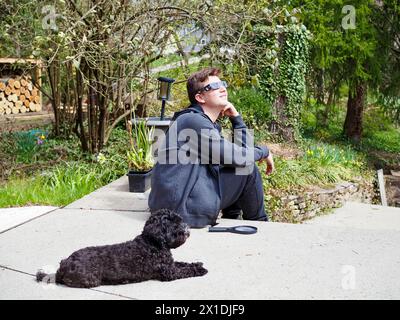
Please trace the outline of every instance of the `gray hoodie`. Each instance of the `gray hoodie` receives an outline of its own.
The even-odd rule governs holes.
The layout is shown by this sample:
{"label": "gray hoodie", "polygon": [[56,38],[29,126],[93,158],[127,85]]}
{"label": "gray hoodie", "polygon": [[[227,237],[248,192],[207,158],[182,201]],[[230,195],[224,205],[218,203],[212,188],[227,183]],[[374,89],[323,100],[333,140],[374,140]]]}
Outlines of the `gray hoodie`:
{"label": "gray hoodie", "polygon": [[[218,123],[213,123],[209,117],[204,113],[200,105],[191,105],[190,107],[174,114],[170,127],[158,152],[158,160],[153,169],[151,184],[151,190],[148,203],[151,211],[166,208],[176,211],[190,227],[198,228],[215,224],[220,208],[221,193],[219,179],[219,171],[222,166],[227,166],[239,168],[253,168],[254,162],[268,156],[269,152],[267,147],[254,147],[245,141],[249,140],[245,134],[246,127],[241,116],[230,118],[236,137],[239,135],[238,143],[233,143],[223,138],[221,134],[221,128]],[[244,156],[251,154],[251,158]]]}

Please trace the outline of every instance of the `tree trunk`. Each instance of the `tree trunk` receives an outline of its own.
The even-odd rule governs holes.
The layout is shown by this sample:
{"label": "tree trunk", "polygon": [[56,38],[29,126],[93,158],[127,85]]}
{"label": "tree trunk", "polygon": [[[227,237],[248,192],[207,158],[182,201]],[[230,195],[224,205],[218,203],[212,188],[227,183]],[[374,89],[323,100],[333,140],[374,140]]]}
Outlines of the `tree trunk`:
{"label": "tree trunk", "polygon": [[51,90],[51,104],[53,108],[54,116],[55,120],[54,125],[54,132],[56,136],[60,136],[60,113],[59,115],[60,108],[60,104],[59,79],[59,65],[57,60],[54,60],[47,68],[49,79],[50,86]]}
{"label": "tree trunk", "polygon": [[343,130],[345,135],[350,139],[357,143],[360,141],[362,133],[362,120],[363,112],[365,101],[367,94],[367,86],[365,82],[357,83],[356,82],[355,87],[350,86],[347,104],[347,112]]}
{"label": "tree trunk", "polygon": [[273,105],[273,112],[275,120],[271,121],[270,132],[276,134],[284,140],[289,142],[295,140],[295,132],[293,126],[287,124],[288,122],[288,118],[285,111],[287,100],[286,96],[280,95],[276,99]]}
{"label": "tree trunk", "polygon": [[76,77],[75,92],[76,98],[75,100],[77,105],[76,108],[77,109],[76,120],[75,132],[81,141],[82,149],[84,152],[88,152],[89,150],[88,144],[84,127],[84,118],[82,105],[83,93],[83,86],[84,86],[82,77],[80,72],[78,70],[76,73]]}
{"label": "tree trunk", "polygon": [[320,69],[318,69],[318,71],[316,73],[316,97],[318,104],[324,104],[325,100],[325,95],[324,76],[324,71]]}

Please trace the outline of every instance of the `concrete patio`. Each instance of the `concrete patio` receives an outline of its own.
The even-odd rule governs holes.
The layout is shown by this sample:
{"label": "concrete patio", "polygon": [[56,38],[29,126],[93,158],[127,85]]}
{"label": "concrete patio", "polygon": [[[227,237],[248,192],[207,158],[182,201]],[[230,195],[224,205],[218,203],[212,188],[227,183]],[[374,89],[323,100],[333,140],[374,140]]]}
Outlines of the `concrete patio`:
{"label": "concrete patio", "polygon": [[185,245],[172,251],[176,260],[191,262],[200,260],[210,272],[203,277],[178,280],[171,282],[148,281],[140,283],[115,286],[104,286],[92,289],[76,289],[54,284],[36,283],[35,274],[40,267],[53,272],[58,268],[59,261],[76,250],[88,246],[110,244],[130,240],[140,233],[149,214],[147,210],[147,194],[129,194],[127,177],[123,177],[63,208],[39,207],[16,209],[0,209],[0,299],[183,299],[239,299],[400,299],[400,209],[350,202],[330,215],[319,217],[303,224],[266,223],[220,219],[220,226],[230,226],[242,224],[258,226],[258,233],[251,235],[241,235],[225,233],[209,233],[207,229],[191,229],[191,236]]}

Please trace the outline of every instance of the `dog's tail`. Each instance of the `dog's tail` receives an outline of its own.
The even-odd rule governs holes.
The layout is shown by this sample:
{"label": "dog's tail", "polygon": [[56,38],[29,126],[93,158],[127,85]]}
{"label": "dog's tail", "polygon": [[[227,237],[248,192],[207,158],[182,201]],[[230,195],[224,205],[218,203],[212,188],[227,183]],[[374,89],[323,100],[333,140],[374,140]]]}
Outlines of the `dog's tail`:
{"label": "dog's tail", "polygon": [[49,274],[47,273],[42,269],[40,269],[36,274],[36,281],[39,282],[44,282],[48,284],[52,283],[56,283],[56,274],[54,273]]}

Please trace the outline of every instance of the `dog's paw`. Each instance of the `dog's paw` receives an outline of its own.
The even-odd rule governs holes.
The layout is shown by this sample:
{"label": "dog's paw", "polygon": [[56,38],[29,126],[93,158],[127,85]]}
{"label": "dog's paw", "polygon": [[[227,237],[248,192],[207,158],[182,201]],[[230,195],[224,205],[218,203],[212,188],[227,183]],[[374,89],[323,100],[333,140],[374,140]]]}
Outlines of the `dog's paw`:
{"label": "dog's paw", "polygon": [[203,263],[201,262],[196,262],[192,263],[193,266],[197,268],[199,268],[203,266]]}
{"label": "dog's paw", "polygon": [[196,268],[196,275],[198,276],[202,276],[208,273],[208,270],[203,267],[200,267]]}
{"label": "dog's paw", "polygon": [[197,263],[193,263],[193,265],[195,269],[196,276],[202,276],[208,273],[208,270],[203,267],[203,263],[201,262],[195,262]]}

